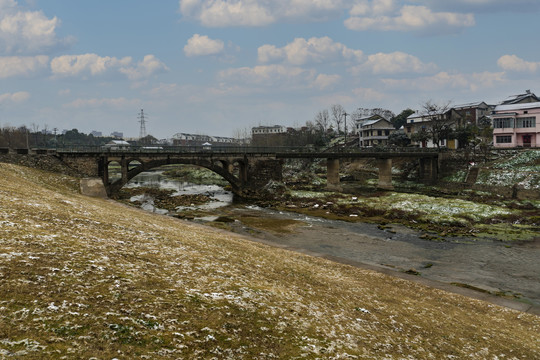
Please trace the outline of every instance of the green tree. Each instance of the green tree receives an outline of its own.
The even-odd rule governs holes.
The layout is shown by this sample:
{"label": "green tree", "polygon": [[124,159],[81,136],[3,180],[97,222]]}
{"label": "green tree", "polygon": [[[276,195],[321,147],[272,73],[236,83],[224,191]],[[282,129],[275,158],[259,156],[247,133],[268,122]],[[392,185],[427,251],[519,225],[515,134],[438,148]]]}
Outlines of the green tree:
{"label": "green tree", "polygon": [[393,126],[397,129],[398,129],[405,125],[409,116],[415,112],[415,111],[409,108],[408,108],[404,110],[399,114],[391,118],[390,120]]}
{"label": "green tree", "polygon": [[459,126],[455,129],[452,132],[451,136],[458,141],[458,144],[459,148],[464,148],[469,147],[469,146],[474,138],[475,138],[476,128],[469,124],[464,126]]}
{"label": "green tree", "polygon": [[431,138],[430,134],[425,130],[427,129],[422,128],[421,130],[411,135],[411,141],[418,142],[424,142],[430,139]]}
{"label": "green tree", "polygon": [[407,146],[411,143],[411,139],[402,131],[396,131],[389,135],[388,140],[388,144],[394,146],[403,147]]}

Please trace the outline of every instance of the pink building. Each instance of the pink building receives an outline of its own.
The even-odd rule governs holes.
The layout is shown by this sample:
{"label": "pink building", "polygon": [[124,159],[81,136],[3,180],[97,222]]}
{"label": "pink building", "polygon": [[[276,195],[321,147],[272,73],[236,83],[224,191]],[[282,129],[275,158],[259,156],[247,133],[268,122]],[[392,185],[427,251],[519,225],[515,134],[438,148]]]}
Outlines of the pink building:
{"label": "pink building", "polygon": [[540,147],[540,102],[523,103],[500,105],[496,107],[492,116],[493,122],[493,143],[495,147]]}

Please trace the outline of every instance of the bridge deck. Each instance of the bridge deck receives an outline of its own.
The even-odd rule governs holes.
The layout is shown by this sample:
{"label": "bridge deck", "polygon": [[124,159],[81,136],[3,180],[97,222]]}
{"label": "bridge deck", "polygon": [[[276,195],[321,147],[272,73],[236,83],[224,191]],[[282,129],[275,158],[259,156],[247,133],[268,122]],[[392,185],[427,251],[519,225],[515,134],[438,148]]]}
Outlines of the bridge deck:
{"label": "bridge deck", "polygon": [[159,147],[155,148],[141,147],[132,147],[125,149],[105,149],[101,147],[87,148],[89,147],[75,147],[56,149],[49,152],[54,152],[60,155],[85,156],[124,157],[156,156],[157,157],[167,156],[182,157],[217,157],[221,156],[236,157],[268,157],[281,159],[294,158],[391,158],[408,157],[419,158],[438,157],[439,153],[438,149],[416,148],[368,148],[346,149],[342,148],[323,151],[316,149],[304,147],[236,147],[232,146],[228,147],[198,147],[191,146],[187,147]]}

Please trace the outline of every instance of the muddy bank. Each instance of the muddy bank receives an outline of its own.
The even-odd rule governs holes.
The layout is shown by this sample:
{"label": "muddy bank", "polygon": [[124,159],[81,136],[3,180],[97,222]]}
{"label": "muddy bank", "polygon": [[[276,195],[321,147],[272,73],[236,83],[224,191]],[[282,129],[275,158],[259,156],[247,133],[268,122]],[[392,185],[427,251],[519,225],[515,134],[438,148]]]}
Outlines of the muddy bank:
{"label": "muddy bank", "polygon": [[[281,246],[301,249],[320,254],[402,272],[408,272],[424,278],[473,289],[479,291],[540,306],[540,264],[537,259],[540,258],[540,240],[508,243],[463,237],[449,237],[444,241],[433,241],[422,237],[423,233],[400,225],[390,224],[383,227],[374,224],[356,223],[308,217],[302,215],[261,209],[231,208],[226,211],[229,218],[241,220],[230,223],[221,223],[219,227],[254,237]],[[246,222],[241,222],[242,218],[264,218],[266,226],[251,226]]]}

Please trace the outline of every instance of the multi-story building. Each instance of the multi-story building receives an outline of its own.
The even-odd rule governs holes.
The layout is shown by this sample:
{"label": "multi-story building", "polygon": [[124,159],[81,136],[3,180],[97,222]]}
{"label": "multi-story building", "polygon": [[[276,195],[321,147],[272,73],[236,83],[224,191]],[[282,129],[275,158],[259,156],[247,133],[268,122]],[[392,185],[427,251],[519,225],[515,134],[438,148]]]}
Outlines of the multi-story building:
{"label": "multi-story building", "polygon": [[530,102],[511,104],[502,104],[497,106],[494,111],[492,116],[493,124],[493,145],[496,147],[540,147],[540,101],[536,102]]}
{"label": "multi-story building", "polygon": [[465,124],[479,125],[482,119],[490,115],[495,107],[486,103],[482,101],[483,102],[479,102],[457,105],[452,107],[462,118]]}
{"label": "multi-story building", "polygon": [[360,119],[357,129],[359,136],[359,146],[362,147],[379,146],[383,146],[388,144],[388,139],[389,135],[395,131],[395,129],[391,122],[382,117],[378,115],[372,115],[369,120]]}
{"label": "multi-story building", "polygon": [[275,125],[273,126],[263,126],[253,127],[252,130],[252,135],[260,135],[277,134],[284,133],[287,131],[286,127],[279,125]]}
{"label": "multi-story building", "polygon": [[[452,108],[440,112],[427,115],[416,112],[410,115],[407,119],[404,129],[407,136],[411,138],[413,134],[424,131],[431,135],[435,132],[438,132],[432,129],[441,128],[454,129],[464,123],[463,118],[457,111]],[[445,138],[444,137],[439,139],[439,146],[444,146],[453,149],[458,148],[457,140]],[[420,142],[411,141],[411,143],[416,146],[433,148],[437,146],[437,144],[433,142],[433,137],[431,136],[429,138]]]}
{"label": "multi-story building", "polygon": [[280,146],[284,144],[287,132],[287,128],[278,124],[273,126],[260,126],[252,128],[252,145],[257,146]]}
{"label": "multi-story building", "polygon": [[510,96],[499,104],[500,105],[506,105],[519,104],[536,102],[540,102],[540,98],[539,98],[533,93],[530,90],[526,90],[525,93],[516,95],[512,95]]}
{"label": "multi-story building", "polygon": [[178,133],[174,135],[173,135],[172,139],[173,141],[173,145],[187,146],[190,145],[201,145],[204,143],[211,142],[212,140],[211,136],[206,135],[194,134],[182,133]]}
{"label": "multi-story building", "polygon": [[172,141],[173,145],[188,146],[195,146],[202,145],[206,143],[217,145],[232,145],[241,143],[241,140],[233,138],[217,136],[211,136],[198,134],[178,133],[172,136]]}

